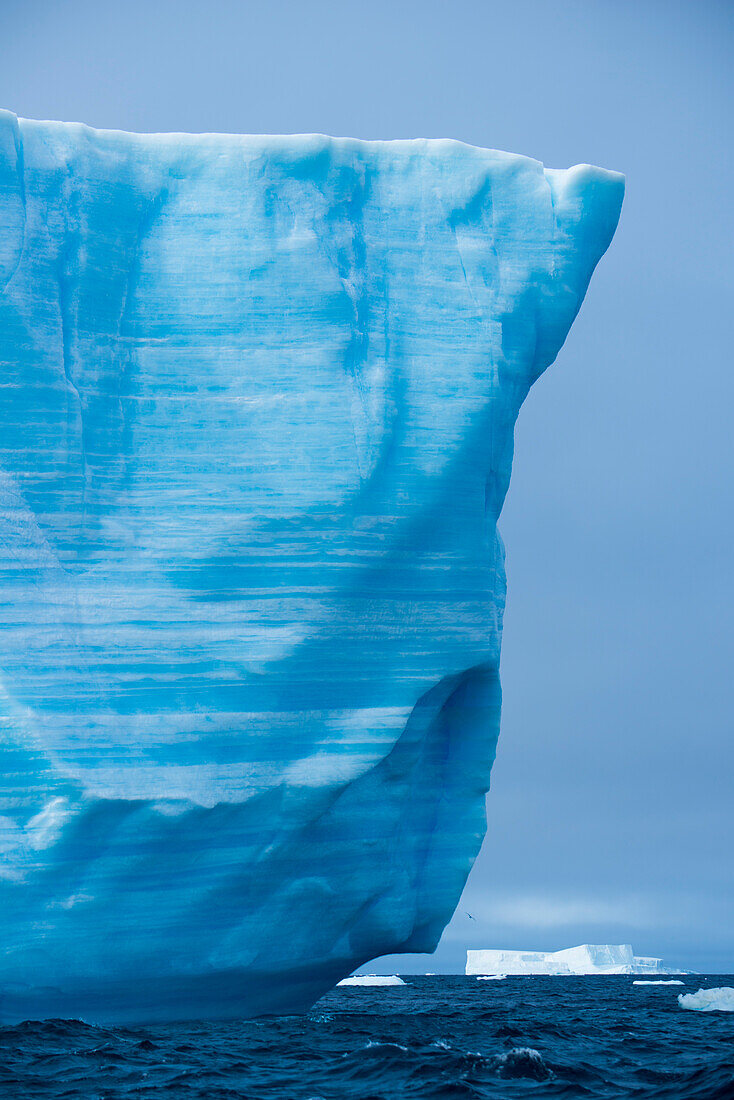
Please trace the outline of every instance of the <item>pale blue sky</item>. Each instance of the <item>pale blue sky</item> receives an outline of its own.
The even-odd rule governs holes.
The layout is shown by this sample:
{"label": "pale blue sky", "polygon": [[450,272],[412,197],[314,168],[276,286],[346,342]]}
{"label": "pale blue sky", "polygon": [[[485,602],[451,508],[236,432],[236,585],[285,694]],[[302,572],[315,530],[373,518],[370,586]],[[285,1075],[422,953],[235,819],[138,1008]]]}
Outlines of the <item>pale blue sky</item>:
{"label": "pale blue sky", "polygon": [[503,663],[504,727],[489,800],[489,838],[436,960],[420,959],[421,969],[459,968],[466,946],[557,948],[581,941],[630,940],[637,951],[701,969],[734,970],[734,747],[731,697],[734,587],[732,308],[732,57],[734,7],[714,0],[504,0],[399,0],[286,2],[105,0],[2,0],[0,103],[21,115],[137,130],[317,131],[364,137],[446,136],[535,156],[554,168],[587,161],[625,172],[629,184],[620,228],[558,361],[534,389],[520,417],[513,483],[500,526],[508,549],[509,592]]}

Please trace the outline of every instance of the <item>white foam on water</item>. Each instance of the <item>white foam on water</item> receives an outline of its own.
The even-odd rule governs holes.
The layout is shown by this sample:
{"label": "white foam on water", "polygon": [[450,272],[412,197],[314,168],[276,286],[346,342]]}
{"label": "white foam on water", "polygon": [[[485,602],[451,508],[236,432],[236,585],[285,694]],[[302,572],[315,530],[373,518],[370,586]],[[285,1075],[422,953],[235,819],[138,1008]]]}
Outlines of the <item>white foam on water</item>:
{"label": "white foam on water", "polygon": [[507,1078],[526,1078],[541,1081],[545,1081],[553,1077],[553,1073],[546,1065],[540,1052],[534,1048],[524,1047],[518,1047],[510,1050],[497,1058],[496,1063],[500,1076]]}
{"label": "white foam on water", "polygon": [[486,975],[477,975],[477,980],[486,981],[494,980],[495,981],[503,980],[508,976],[504,974],[488,974]]}

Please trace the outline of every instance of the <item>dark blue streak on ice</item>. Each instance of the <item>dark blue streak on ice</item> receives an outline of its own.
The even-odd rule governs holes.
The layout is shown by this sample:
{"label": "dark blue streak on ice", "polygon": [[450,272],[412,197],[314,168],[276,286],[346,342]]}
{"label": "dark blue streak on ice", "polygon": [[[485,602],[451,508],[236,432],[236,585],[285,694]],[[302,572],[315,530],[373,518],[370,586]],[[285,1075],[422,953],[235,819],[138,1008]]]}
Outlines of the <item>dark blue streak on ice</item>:
{"label": "dark blue streak on ice", "polygon": [[616,225],[624,187],[619,176],[586,166],[550,172],[533,160],[445,141],[363,142],[322,137],[143,136],[23,120],[0,114],[0,658],[3,726],[0,1018],[75,1015],[95,1020],[238,1015],[303,1008],[353,968],[384,952],[432,950],[452,913],[485,831],[484,804],[500,721],[498,669],[505,581],[497,521],[510,477],[514,420],[530,385],[556,356]]}

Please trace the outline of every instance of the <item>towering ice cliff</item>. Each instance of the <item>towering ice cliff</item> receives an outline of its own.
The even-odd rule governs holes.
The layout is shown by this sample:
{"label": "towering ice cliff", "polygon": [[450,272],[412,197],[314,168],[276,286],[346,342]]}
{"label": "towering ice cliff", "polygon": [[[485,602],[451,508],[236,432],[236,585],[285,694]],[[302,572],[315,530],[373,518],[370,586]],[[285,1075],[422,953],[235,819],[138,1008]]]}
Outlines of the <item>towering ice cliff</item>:
{"label": "towering ice cliff", "polygon": [[0,648],[2,731],[0,929],[0,1019],[70,1014],[101,1020],[241,1014],[302,1008],[358,965],[383,953],[432,950],[450,917],[485,831],[484,803],[500,720],[498,666],[505,581],[496,522],[510,477],[514,420],[530,385],[556,356],[617,222],[623,189],[621,177],[587,166],[551,172],[532,160],[446,141],[365,142],[323,137],[139,136],[0,115]]}

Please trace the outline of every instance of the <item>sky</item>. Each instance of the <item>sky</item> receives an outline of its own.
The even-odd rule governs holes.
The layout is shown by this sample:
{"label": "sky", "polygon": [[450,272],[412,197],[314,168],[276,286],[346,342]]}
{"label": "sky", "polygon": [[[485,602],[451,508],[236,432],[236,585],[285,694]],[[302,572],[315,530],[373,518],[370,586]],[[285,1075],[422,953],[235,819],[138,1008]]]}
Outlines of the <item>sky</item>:
{"label": "sky", "polygon": [[488,837],[435,958],[389,959],[374,968],[461,971],[467,946],[553,950],[581,942],[631,942],[637,954],[662,955],[670,964],[711,972],[734,972],[734,750],[732,697],[734,581],[734,453],[733,160],[734,6],[717,0],[355,0],[207,0],[206,4],[174,0],[0,0],[0,104],[21,115],[141,131],[319,132],[368,138],[447,137],[533,156],[553,168],[586,161],[626,173],[627,191],[620,227],[558,360],[533,389],[518,420],[513,481],[499,526],[507,548],[508,596],[502,666],[504,697],[502,733],[488,801]]}

